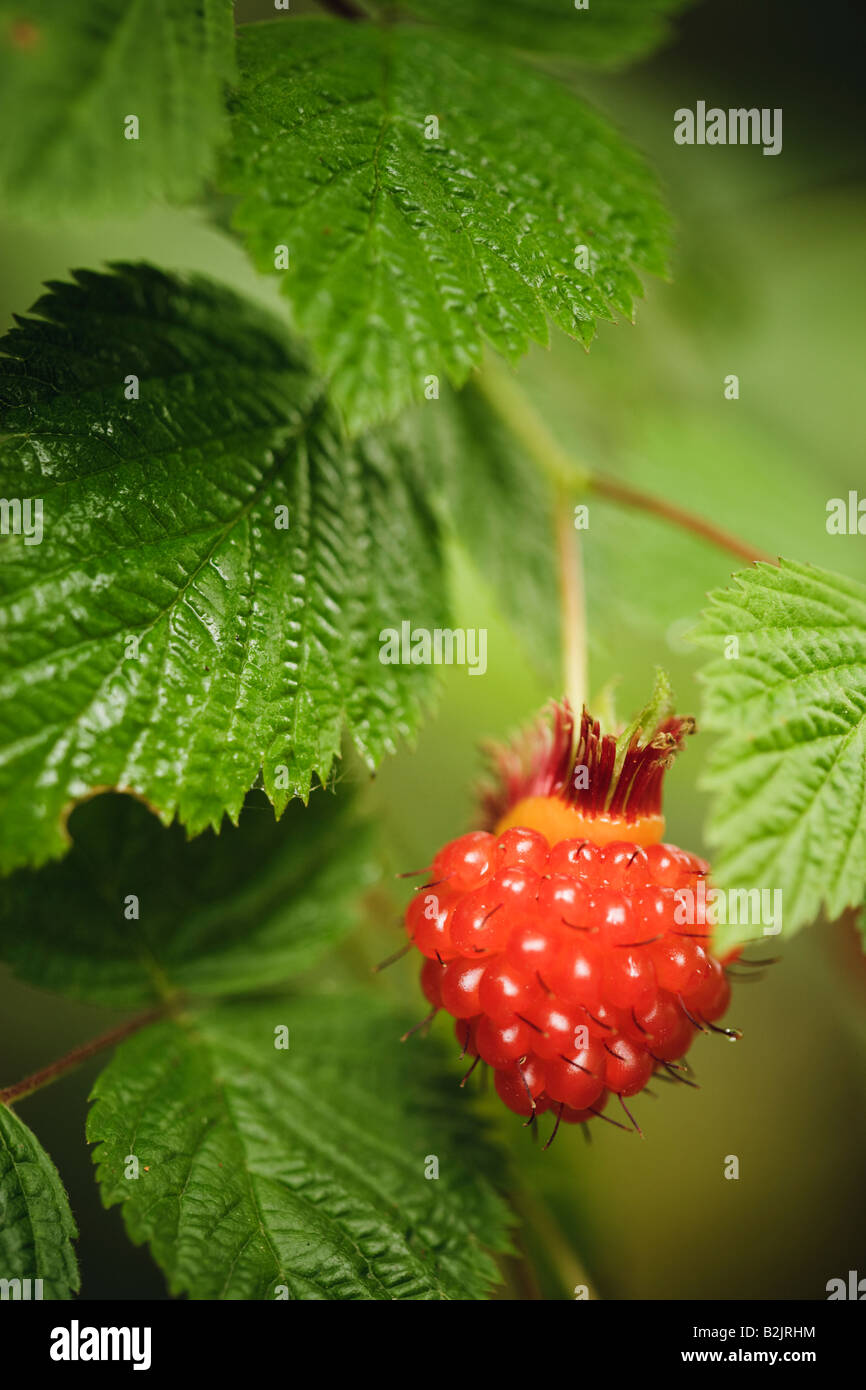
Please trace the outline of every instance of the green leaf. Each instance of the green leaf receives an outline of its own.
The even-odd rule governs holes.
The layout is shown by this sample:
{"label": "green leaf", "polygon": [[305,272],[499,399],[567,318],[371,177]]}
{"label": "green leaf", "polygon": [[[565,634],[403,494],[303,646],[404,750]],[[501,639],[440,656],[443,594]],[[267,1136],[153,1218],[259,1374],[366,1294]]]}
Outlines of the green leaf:
{"label": "green leaf", "polygon": [[715,795],[709,838],[722,851],[713,875],[726,887],[781,889],[784,931],[789,934],[814,919],[824,905],[831,918],[862,902],[866,888],[866,586],[819,568],[783,560],[778,567],[762,563],[735,576],[732,588],[714,592],[692,640],[722,654],[706,666],[703,727],[723,735],[710,760],[707,784]]}
{"label": "green leaf", "polygon": [[[62,1182],[53,1163],[32,1132],[9,1108],[0,1103],[0,1280],[42,1280],[42,1299],[68,1300],[79,1290],[80,1280],[72,1242],[78,1234]],[[20,1297],[25,1293],[22,1288],[0,1297]],[[36,1298],[36,1290],[31,1283],[30,1298]]]}
{"label": "green leaf", "polygon": [[[224,161],[220,186],[240,199],[233,220],[260,271],[274,272],[279,247],[288,248],[289,266],[279,272],[300,329],[311,339],[353,429],[394,412],[443,372],[459,385],[479,361],[485,339],[513,362],[535,341],[547,342],[549,321],[589,344],[598,320],[632,315],[634,298],[642,292],[637,269],[664,272],[668,234],[655,180],[613,129],[562,86],[501,55],[422,29],[350,25],[312,19],[245,27],[239,37],[239,87],[231,102],[233,139]],[[425,124],[431,115],[439,119],[439,138],[425,138]],[[588,247],[589,268],[576,269],[577,247]]]}
{"label": "green leaf", "polygon": [[[130,210],[156,198],[183,200],[195,196],[212,170],[216,144],[224,129],[224,87],[234,73],[232,3],[228,0],[163,0],[156,6],[149,0],[63,0],[0,0],[0,124],[9,135],[0,148],[0,196],[8,210],[34,217]],[[138,119],[138,138],[126,136],[130,115]]]}
{"label": "green leaf", "polygon": [[[368,998],[333,996],[296,1001],[277,999],[253,1006],[226,1006],[193,1020],[163,1023],[126,1041],[95,1085],[88,1129],[105,1205],[120,1203],[132,1241],[149,1243],[173,1293],[200,1299],[430,1299],[483,1297],[496,1273],[487,1249],[506,1249],[506,1210],[485,1176],[496,1165],[465,1097],[441,1069],[441,1053],[430,1040],[400,1048],[401,1022]],[[439,1159],[439,1180],[424,1177],[430,1155]],[[125,1177],[129,1154],[140,1160],[139,1178]],[[288,1028],[289,1049],[277,1048],[275,1029]]]}
{"label": "green leaf", "polygon": [[[43,500],[42,544],[20,534],[0,537],[0,824],[3,830],[0,866],[39,863],[67,848],[64,821],[72,804],[95,788],[129,790],[145,798],[167,823],[176,812],[192,833],[239,813],[245,794],[262,769],[265,790],[279,809],[330,776],[344,725],[370,768],[416,725],[432,684],[429,668],[380,664],[378,632],[405,619],[433,628],[444,618],[438,532],[404,451],[381,440],[348,445],[301,357],[272,319],[227,291],[201,281],[183,282],[146,267],[118,267],[113,275],[80,272],[74,284],[56,284],[0,346],[0,497]],[[130,378],[139,379],[139,399],[126,399]]]}
{"label": "green leaf", "polygon": [[367,856],[369,838],[343,800],[320,792],[305,809],[295,802],[278,824],[262,793],[252,793],[236,828],[226,828],[218,838],[211,830],[189,844],[180,826],[164,829],[145,807],[128,796],[99,795],[75,810],[69,823],[74,845],[64,860],[38,870],[22,869],[0,883],[0,956],[19,976],[37,985],[94,1002],[133,1006],[161,1000],[169,989],[211,995],[236,993],[285,980],[306,968],[354,926],[354,900],[374,875]]}
{"label": "green leaf", "polygon": [[[586,65],[618,66],[655,49],[669,34],[668,18],[691,0],[593,0],[580,10],[572,0],[497,0],[493,10],[489,0],[398,0],[397,8],[430,23],[473,33],[487,41],[529,51],[555,54]],[[371,4],[366,8],[379,13],[384,6]]]}
{"label": "green leaf", "polygon": [[616,783],[633,739],[639,732],[642,736],[642,744],[648,743],[660,724],[672,716],[674,712],[674,699],[670,679],[664,670],[657,668],[653,692],[650,698],[634,718],[616,738],[616,753],[612,783]]}

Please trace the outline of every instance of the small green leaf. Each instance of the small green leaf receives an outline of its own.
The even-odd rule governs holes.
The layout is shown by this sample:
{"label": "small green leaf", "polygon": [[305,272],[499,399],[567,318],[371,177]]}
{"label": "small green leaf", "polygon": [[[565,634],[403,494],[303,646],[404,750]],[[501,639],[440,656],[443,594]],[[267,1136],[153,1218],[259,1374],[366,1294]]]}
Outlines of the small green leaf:
{"label": "small green leaf", "polygon": [[345,726],[369,768],[415,728],[432,688],[430,667],[381,664],[379,632],[404,620],[435,629],[445,617],[438,530],[405,451],[381,439],[347,443],[305,362],[277,322],[228,291],[199,280],[188,283],[149,268],[126,266],[110,274],[78,273],[75,284],[55,284],[0,346],[0,497],[42,505],[41,544],[22,532],[0,538],[0,868],[42,862],[68,847],[63,823],[73,803],[97,788],[129,790],[145,798],[166,823],[177,814],[192,833],[236,815],[258,774],[277,809],[331,776]]}
{"label": "small green leaf", "polygon": [[[264,1299],[419,1300],[483,1297],[497,1274],[488,1250],[506,1249],[507,1212],[487,1176],[497,1165],[467,1102],[441,1067],[441,1053],[429,1038],[412,1048],[399,1046],[402,1025],[382,1005],[365,998],[328,996],[301,1001],[273,999],[255,1006],[225,1006],[196,1019],[160,1024],[126,1041],[95,1085],[88,1128],[105,1206],[120,1203],[132,1241],[149,1243],[173,1293],[200,1299]],[[129,1155],[139,1159],[139,1176],[129,1177]],[[438,1161],[438,1180],[430,1175],[432,1158]]]}
{"label": "small green leaf", "polygon": [[783,560],[778,567],[762,563],[736,575],[731,588],[714,592],[692,640],[721,654],[706,667],[703,727],[723,735],[711,757],[706,784],[715,794],[708,838],[722,851],[713,871],[721,886],[782,891],[783,928],[788,935],[815,918],[824,906],[831,918],[862,902],[866,891],[866,586],[819,568]]}
{"label": "small green leaf", "polygon": [[31,1282],[29,1297],[58,1300],[70,1300],[80,1287],[80,1278],[72,1242],[78,1234],[62,1182],[53,1163],[32,1132],[9,1108],[0,1103],[0,1291],[0,1298],[28,1297],[23,1287],[6,1290],[6,1280],[42,1280],[41,1295]]}
{"label": "small green leaf", "polygon": [[589,344],[598,320],[631,315],[641,287],[638,269],[664,273],[669,229],[653,177],[613,129],[564,87],[503,56],[427,30],[308,19],[249,26],[239,36],[239,86],[231,102],[233,135],[223,166],[221,188],[239,199],[234,221],[260,271],[278,272],[300,328],[311,340],[353,429],[396,412],[409,398],[422,396],[432,377],[445,374],[459,385],[479,362],[485,339],[513,362],[535,341],[547,342],[549,321]]}
{"label": "small green leaf", "polygon": [[633,738],[639,733],[642,735],[641,743],[647,743],[659,725],[674,713],[674,701],[670,678],[661,668],[657,668],[654,689],[651,697],[635,717],[618,736],[616,742],[616,754],[612,784],[616,783]]}
{"label": "small green leaf", "polygon": [[[549,53],[589,66],[613,67],[642,56],[657,47],[669,34],[668,18],[691,0],[591,0],[580,7],[572,0],[497,0],[493,10],[489,0],[397,0],[396,8],[437,26],[468,31],[491,43],[497,43],[532,52]],[[366,6],[375,14],[383,9],[382,4],[371,3]]]}
{"label": "small green leaf", "polygon": [[198,192],[213,168],[215,146],[224,129],[224,86],[234,73],[232,0],[159,0],[55,0],[0,0],[0,126],[8,134],[0,146],[0,196],[6,210],[35,217],[131,210],[157,198],[186,200]]}
{"label": "small green leaf", "polygon": [[295,802],[278,824],[262,793],[251,793],[237,828],[227,828],[217,837],[210,829],[189,844],[179,825],[165,829],[143,805],[127,796],[106,795],[91,799],[75,810],[69,823],[74,845],[64,860],[38,870],[22,869],[0,882],[0,957],[21,977],[37,985],[94,1002],[134,1006],[161,1000],[168,989],[226,995],[284,981],[306,968],[355,925],[354,901],[374,875],[367,857],[368,836],[342,799],[320,792],[305,809]]}

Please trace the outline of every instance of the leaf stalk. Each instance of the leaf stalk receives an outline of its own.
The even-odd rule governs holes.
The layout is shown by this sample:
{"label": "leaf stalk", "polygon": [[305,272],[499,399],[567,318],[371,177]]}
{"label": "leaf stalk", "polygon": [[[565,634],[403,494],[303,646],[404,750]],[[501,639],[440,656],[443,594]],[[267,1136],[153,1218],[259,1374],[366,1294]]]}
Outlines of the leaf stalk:
{"label": "leaf stalk", "polygon": [[657,516],[750,563],[759,562],[776,563],[775,558],[704,518],[674,503],[588,468],[578,462],[557,441],[514,378],[497,365],[487,364],[476,380],[481,391],[511,434],[524,448],[551,484],[557,496],[590,493]]}
{"label": "leaf stalk", "polygon": [[136,1016],[125,1023],[92,1040],[73,1049],[68,1053],[40,1070],[0,1091],[0,1104],[10,1105],[32,1094],[50,1084],[98,1053],[119,1043],[146,1026],[165,1017],[171,1011],[165,1005]]}

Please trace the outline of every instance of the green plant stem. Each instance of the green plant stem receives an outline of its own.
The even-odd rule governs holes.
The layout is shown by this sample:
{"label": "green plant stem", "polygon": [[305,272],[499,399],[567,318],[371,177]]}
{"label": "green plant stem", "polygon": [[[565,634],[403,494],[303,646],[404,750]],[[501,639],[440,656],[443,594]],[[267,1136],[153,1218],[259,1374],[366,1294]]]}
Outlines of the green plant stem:
{"label": "green plant stem", "polygon": [[594,493],[620,504],[651,513],[751,563],[760,561],[775,563],[774,558],[703,518],[673,503],[591,470],[578,463],[557,441],[513,377],[496,365],[486,365],[477,378],[478,385],[511,434],[525,449],[551,483],[557,494]]}
{"label": "green plant stem", "polygon": [[558,488],[555,503],[555,522],[560,592],[561,634],[563,661],[564,693],[578,720],[587,698],[588,670],[586,616],[582,551],[579,534],[575,528],[570,497],[563,488]]}
{"label": "green plant stem", "polygon": [[34,1093],[58,1079],[99,1052],[117,1044],[149,1024],[165,1017],[169,1010],[163,1006],[143,1013],[91,1041],[76,1048],[39,1071],[0,1091],[0,1104],[8,1105]]}
{"label": "green plant stem", "polygon": [[474,380],[512,436],[518,441],[537,464],[555,489],[564,492],[585,492],[591,489],[595,476],[575,460],[557,441],[542,418],[535,410],[513,375],[491,361],[487,364]]}

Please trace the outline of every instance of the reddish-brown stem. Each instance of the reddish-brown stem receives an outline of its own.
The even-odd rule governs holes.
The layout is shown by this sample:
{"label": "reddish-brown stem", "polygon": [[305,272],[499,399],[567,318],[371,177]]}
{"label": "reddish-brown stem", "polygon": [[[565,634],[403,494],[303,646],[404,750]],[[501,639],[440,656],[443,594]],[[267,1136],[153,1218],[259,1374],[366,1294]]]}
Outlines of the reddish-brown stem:
{"label": "reddish-brown stem", "polygon": [[581,465],[561,445],[521,391],[515,380],[491,361],[477,379],[477,384],[514,439],[523,447],[557,491],[568,495],[593,494],[654,514],[749,562],[763,561],[777,563],[774,558],[710,522],[672,502],[657,497]]}
{"label": "reddish-brown stem", "polygon": [[142,1028],[166,1016],[168,1010],[164,1005],[139,1015],[95,1039],[76,1048],[39,1071],[0,1091],[0,1104],[11,1104],[37,1091],[103,1050],[119,1043]]}
{"label": "reddish-brown stem", "polygon": [[698,535],[716,545],[750,562],[762,561],[776,563],[774,558],[705,519],[661,498],[656,497],[606,476],[592,472],[591,490],[614,501],[649,512]]}

